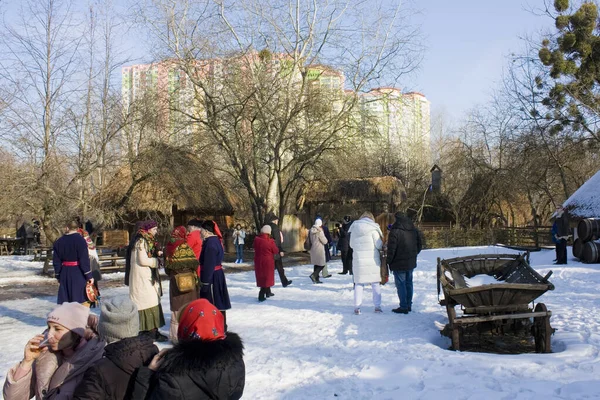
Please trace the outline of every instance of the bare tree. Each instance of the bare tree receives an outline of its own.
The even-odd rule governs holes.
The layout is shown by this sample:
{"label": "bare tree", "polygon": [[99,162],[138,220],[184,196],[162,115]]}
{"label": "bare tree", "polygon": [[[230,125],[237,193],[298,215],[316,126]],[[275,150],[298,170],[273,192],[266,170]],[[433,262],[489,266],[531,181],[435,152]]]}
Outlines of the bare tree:
{"label": "bare tree", "polygon": [[184,1],[176,2],[155,0],[143,5],[138,12],[160,43],[158,56],[174,58],[193,85],[193,91],[198,110],[178,109],[197,127],[201,138],[214,146],[223,170],[246,188],[257,227],[262,223],[265,212],[271,210],[283,214],[299,185],[310,179],[326,155],[341,148],[360,134],[360,124],[357,115],[358,93],[384,81],[388,86],[418,65],[421,55],[417,31],[407,22],[412,10],[405,10],[404,5],[370,1],[331,1],[324,4],[295,1],[249,1],[233,3],[222,1]]}

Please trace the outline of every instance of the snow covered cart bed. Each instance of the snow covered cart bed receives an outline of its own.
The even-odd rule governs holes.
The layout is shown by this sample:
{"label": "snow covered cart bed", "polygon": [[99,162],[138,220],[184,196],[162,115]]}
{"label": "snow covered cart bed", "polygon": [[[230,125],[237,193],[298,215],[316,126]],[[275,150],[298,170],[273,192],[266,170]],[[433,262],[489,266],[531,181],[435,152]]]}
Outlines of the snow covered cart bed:
{"label": "snow covered cart bed", "polygon": [[[452,339],[453,350],[460,350],[462,335],[466,330],[476,328],[479,333],[487,331],[502,335],[510,333],[533,335],[535,342],[535,348],[538,353],[551,353],[551,336],[554,330],[550,325],[551,313],[543,303],[537,303],[533,310],[529,304],[555,286],[547,280],[552,275],[552,270],[543,278],[528,263],[528,253],[522,254],[484,254],[457,258],[437,260],[438,287],[438,300],[441,290],[445,297],[439,303],[447,309],[449,323],[442,332]],[[463,312],[463,316],[457,316],[455,308],[459,304]]]}

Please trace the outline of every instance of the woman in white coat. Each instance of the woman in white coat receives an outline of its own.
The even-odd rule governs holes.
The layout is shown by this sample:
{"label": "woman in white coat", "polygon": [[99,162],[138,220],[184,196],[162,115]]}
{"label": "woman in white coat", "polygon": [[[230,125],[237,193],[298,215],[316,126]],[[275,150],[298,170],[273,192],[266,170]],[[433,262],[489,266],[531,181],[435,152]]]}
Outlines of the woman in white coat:
{"label": "woman in white coat", "polygon": [[362,213],[361,218],[353,223],[348,232],[350,235],[350,246],[353,250],[353,258],[354,298],[355,314],[360,314],[360,309],[363,298],[364,284],[371,284],[373,295],[373,301],[376,313],[381,313],[381,299],[380,252],[383,247],[383,236],[380,227],[374,220],[373,214],[369,212]]}
{"label": "woman in white coat", "polygon": [[166,324],[160,300],[161,294],[159,271],[160,264],[158,257],[162,257],[162,251],[159,251],[156,245],[155,238],[158,229],[156,221],[146,221],[138,232],[137,236],[128,252],[130,255],[129,294],[131,301],[138,307],[140,331],[148,331],[153,338],[160,342],[167,341],[168,338],[157,330]]}

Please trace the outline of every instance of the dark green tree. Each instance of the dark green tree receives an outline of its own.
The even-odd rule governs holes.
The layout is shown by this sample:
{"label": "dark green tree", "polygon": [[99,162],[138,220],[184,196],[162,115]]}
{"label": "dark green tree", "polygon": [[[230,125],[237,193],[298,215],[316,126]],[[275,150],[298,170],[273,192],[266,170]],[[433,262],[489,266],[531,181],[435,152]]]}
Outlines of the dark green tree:
{"label": "dark green tree", "polygon": [[[555,23],[558,33],[552,38],[543,40],[539,55],[541,62],[550,69],[551,87],[543,103],[552,111],[545,117],[558,121],[553,127],[554,132],[558,132],[567,128],[584,133],[586,139],[600,141],[600,38],[598,27],[598,7],[594,2],[586,1],[576,10],[571,8],[568,0],[554,0],[554,7],[557,13],[555,17]],[[542,87],[545,82],[540,78],[537,83]]]}

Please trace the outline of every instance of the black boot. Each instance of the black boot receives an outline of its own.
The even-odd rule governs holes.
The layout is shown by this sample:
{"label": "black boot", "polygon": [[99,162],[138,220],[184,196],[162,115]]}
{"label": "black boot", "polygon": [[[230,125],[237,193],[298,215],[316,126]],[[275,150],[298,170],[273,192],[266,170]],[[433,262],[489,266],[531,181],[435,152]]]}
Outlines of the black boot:
{"label": "black boot", "polygon": [[266,293],[265,293],[267,298],[274,296],[275,295],[271,292],[271,288],[269,287],[270,288],[266,288]]}
{"label": "black boot", "polygon": [[228,331],[227,320],[226,311],[220,310],[221,314],[223,315],[224,321],[224,327],[226,333]]}
{"label": "black boot", "polygon": [[318,284],[322,283],[319,279],[319,275],[323,269],[325,267],[323,266],[317,266],[315,265],[314,267],[313,274],[310,275],[311,281],[312,279],[313,283]]}
{"label": "black boot", "polygon": [[261,288],[259,292],[258,299],[259,302],[262,302],[266,300],[266,290],[265,288]]}

